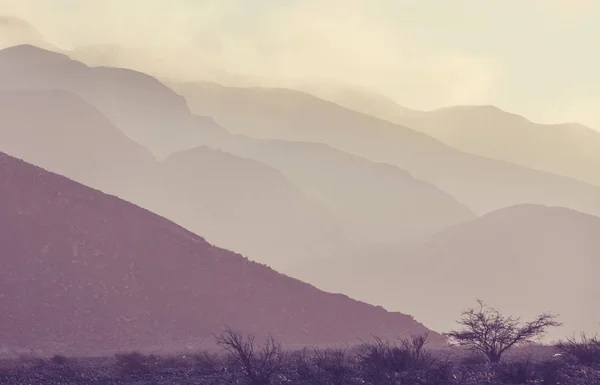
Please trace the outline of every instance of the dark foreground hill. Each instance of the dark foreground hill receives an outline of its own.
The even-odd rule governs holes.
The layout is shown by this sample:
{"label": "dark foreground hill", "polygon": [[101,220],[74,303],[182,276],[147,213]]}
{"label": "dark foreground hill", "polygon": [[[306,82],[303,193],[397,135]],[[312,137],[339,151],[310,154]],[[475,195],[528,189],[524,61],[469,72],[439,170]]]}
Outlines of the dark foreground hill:
{"label": "dark foreground hill", "polygon": [[134,205],[0,153],[0,309],[0,340],[4,350],[40,350],[47,353],[88,354],[134,349],[166,352],[213,343],[213,333],[218,333],[225,325],[262,335],[270,333],[288,346],[352,343],[372,335],[393,336],[428,331],[411,317],[352,300],[343,295],[325,293],[305,283],[290,278],[232,252],[220,249],[169,221]]}

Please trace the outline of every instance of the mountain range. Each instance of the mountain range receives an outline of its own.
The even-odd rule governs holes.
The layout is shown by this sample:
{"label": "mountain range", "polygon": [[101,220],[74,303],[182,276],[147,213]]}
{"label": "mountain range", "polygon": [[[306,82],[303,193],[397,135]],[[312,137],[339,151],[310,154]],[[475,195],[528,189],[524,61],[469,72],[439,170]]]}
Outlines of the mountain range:
{"label": "mountain range", "polygon": [[[0,337],[3,350],[88,355],[136,349],[143,351],[172,352],[208,346],[214,342],[212,333],[218,333],[226,324],[240,331],[256,333],[259,337],[271,334],[283,343],[293,346],[347,344],[373,335],[390,336],[429,331],[411,317],[352,300],[343,295],[326,293],[232,252],[211,245],[202,238],[159,216],[132,204],[0,153],[0,243],[2,247],[2,264],[0,286],[2,314]],[[442,342],[441,336],[431,333],[432,342]]]}
{"label": "mountain range", "polygon": [[[400,309],[419,316],[420,320],[435,330],[448,330],[454,327],[458,315],[454,309],[465,309],[476,305],[475,298],[481,299],[504,312],[528,319],[547,311],[559,314],[564,326],[549,332],[548,338],[556,340],[565,336],[578,335],[582,330],[592,334],[599,328],[600,316],[597,300],[600,296],[600,287],[596,284],[600,267],[600,218],[563,208],[526,204],[498,210],[471,221],[450,227],[423,242],[414,243],[395,250],[383,249],[357,252],[342,265],[335,261],[319,261],[318,279],[312,268],[316,261],[306,261],[304,268],[296,267],[297,276],[326,290],[341,291],[361,300],[381,305],[388,309]],[[357,281],[357,271],[361,272]]]}
{"label": "mountain range", "polygon": [[73,93],[56,90],[2,90],[0,94],[0,118],[4,124],[0,125],[0,150],[27,160],[90,186],[134,202],[172,219],[192,230],[202,234],[213,243],[223,244],[252,258],[278,267],[295,258],[301,258],[306,254],[327,256],[336,247],[346,244],[346,239],[337,220],[309,199],[277,170],[261,163],[204,147],[192,149],[172,155],[164,161],[159,161],[147,150],[126,136],[96,109]]}
{"label": "mountain range", "polygon": [[[165,194],[164,172],[158,171],[158,164],[151,170],[137,161],[127,167],[126,155],[114,155],[125,168],[141,167],[138,175],[127,182],[126,188],[113,189],[113,181],[93,186],[108,192],[114,191],[124,197],[177,221],[185,222],[191,229],[247,255],[271,264],[287,258],[286,254],[342,254],[352,246],[342,245],[349,239],[365,242],[397,243],[399,239],[428,236],[444,227],[474,218],[471,210],[435,186],[418,180],[397,167],[375,163],[317,143],[288,143],[284,141],[267,141],[231,135],[207,115],[195,116],[190,113],[183,98],[151,77],[128,70],[86,66],[63,55],[29,46],[16,46],[0,52],[0,88],[28,91],[58,89],[77,95],[105,115],[114,127],[107,127],[111,132],[119,129],[128,136],[118,140],[129,143],[132,139],[147,147],[158,157],[206,145],[225,150],[242,157],[260,161],[261,165],[251,161],[254,169],[273,167],[282,172],[278,177],[290,179],[299,190],[294,196],[277,198],[268,190],[273,183],[259,179],[251,181],[263,197],[269,197],[270,203],[260,206],[245,199],[248,209],[260,211],[263,219],[259,225],[243,218],[241,212],[233,216],[227,213],[226,189],[214,194],[209,206],[188,191],[178,194],[173,191],[184,188],[169,184],[170,193],[187,198],[180,203],[190,206],[198,204],[205,208],[224,207],[217,216],[193,209],[181,210]],[[212,164],[212,177],[207,174],[194,176],[196,166],[179,164],[182,170],[188,170],[187,179],[197,179],[196,186],[201,187],[203,175],[216,187],[226,174],[235,179],[243,172],[243,161],[238,161],[239,170],[236,175],[229,164],[220,174],[217,162]],[[304,242],[289,242],[278,248],[279,240],[251,235],[256,231],[263,234],[270,234],[274,228],[288,232],[282,238],[302,238]],[[48,146],[47,151],[36,151],[37,163],[59,173],[62,169],[52,169],[52,163],[44,163],[39,157],[56,153],[51,140],[39,143]],[[281,225],[286,222],[306,225],[302,231]],[[30,126],[32,130],[41,129],[51,122],[40,121]],[[278,200],[287,201],[286,209],[272,210]],[[73,147],[86,148],[93,145],[80,136],[81,142]],[[75,120],[70,126],[75,133],[77,125],[86,125],[85,121]],[[249,187],[232,180],[240,193]],[[301,194],[314,203],[313,208],[306,210],[307,204]],[[190,186],[181,176],[171,180]],[[164,143],[174,143],[172,137],[177,137],[178,145],[172,148]],[[15,144],[27,149],[27,140]],[[78,173],[66,174],[77,180]],[[233,231],[244,224],[240,233]],[[157,172],[163,176],[148,176]],[[323,239],[331,233],[331,239]]]}
{"label": "mountain range", "polygon": [[[50,46],[19,45],[10,47],[0,51],[0,118],[1,202],[0,299],[9,311],[0,327],[0,341],[11,349],[38,347],[45,351],[97,354],[126,349],[173,351],[207,345],[225,324],[263,336],[270,332],[288,346],[350,344],[373,335],[390,337],[430,331],[433,343],[444,343],[438,332],[453,328],[456,317],[478,297],[505,311],[529,317],[544,311],[557,311],[566,325],[551,338],[597,330],[600,314],[595,309],[600,231],[600,185],[597,180],[598,134],[582,125],[540,125],[490,106],[460,106],[431,111],[410,110],[377,93],[351,86],[298,85],[297,89],[226,86],[212,82],[154,78],[170,58],[148,73],[139,72],[140,53],[128,47],[101,44],[63,52]],[[244,84],[244,77],[209,68],[227,84]],[[5,17],[8,30],[30,27]],[[323,292],[311,285],[381,306],[371,306],[342,295]]]}
{"label": "mountain range", "polygon": [[420,111],[408,109],[381,95],[347,87],[308,85],[300,89],[345,107],[423,132],[453,147],[469,153],[512,163],[534,169],[562,175],[600,187],[600,175],[597,171],[600,167],[600,133],[590,128],[577,123],[545,124],[534,123],[522,116],[504,111],[494,106],[487,105],[475,106],[454,106],[428,111]]}
{"label": "mountain range", "polygon": [[289,89],[243,88],[228,87],[205,83],[191,83],[178,86],[176,90],[186,97],[192,111],[198,114],[210,116],[233,133],[255,137],[296,141],[318,142],[371,160],[395,165],[409,172],[416,178],[428,182],[449,193],[479,215],[501,208],[524,203],[533,203],[551,206],[562,206],[593,214],[600,214],[600,190],[593,186],[568,178],[474,155],[457,150],[421,132],[348,109],[305,93]]}

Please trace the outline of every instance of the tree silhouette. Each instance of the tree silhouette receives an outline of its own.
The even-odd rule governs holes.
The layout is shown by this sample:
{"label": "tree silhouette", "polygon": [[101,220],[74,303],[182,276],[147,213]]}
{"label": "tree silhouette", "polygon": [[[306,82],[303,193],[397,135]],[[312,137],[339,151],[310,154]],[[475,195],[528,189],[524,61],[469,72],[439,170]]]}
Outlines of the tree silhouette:
{"label": "tree silhouette", "polygon": [[550,313],[545,313],[538,316],[533,320],[522,324],[520,317],[504,316],[497,310],[485,304],[481,300],[477,300],[479,307],[463,311],[462,318],[456,322],[464,327],[460,329],[443,334],[455,345],[467,347],[472,350],[485,354],[491,363],[498,363],[503,353],[514,346],[533,341],[545,334],[549,327],[561,326],[562,324],[556,321],[558,316]]}

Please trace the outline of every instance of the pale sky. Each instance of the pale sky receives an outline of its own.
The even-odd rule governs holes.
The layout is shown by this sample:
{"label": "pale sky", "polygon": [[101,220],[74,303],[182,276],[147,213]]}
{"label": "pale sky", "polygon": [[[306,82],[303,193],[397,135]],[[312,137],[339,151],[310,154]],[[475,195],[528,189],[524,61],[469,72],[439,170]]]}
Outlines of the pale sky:
{"label": "pale sky", "polygon": [[600,1],[594,0],[151,0],[0,0],[0,12],[25,19],[61,48],[70,48],[81,44],[117,42],[146,46],[159,53],[166,53],[193,68],[207,63],[232,71],[271,78],[317,80],[370,86],[409,108],[426,109],[459,104],[491,104],[539,122],[577,121],[600,130],[600,22]]}

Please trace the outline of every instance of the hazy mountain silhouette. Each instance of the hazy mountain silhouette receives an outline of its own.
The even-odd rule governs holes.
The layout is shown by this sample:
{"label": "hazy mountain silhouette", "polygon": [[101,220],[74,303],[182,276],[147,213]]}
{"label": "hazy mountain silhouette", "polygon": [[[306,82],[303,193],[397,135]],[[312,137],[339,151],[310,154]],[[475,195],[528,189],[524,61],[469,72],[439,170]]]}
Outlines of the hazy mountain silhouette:
{"label": "hazy mountain silhouette", "polygon": [[252,158],[276,168],[303,190],[305,194],[331,211],[344,224],[347,231],[355,237],[379,244],[397,244],[413,238],[430,235],[446,227],[472,219],[476,216],[465,206],[456,201],[453,197],[430,184],[413,178],[409,173],[393,165],[376,163],[332,148],[323,144],[303,142],[290,142],[275,140],[264,140],[230,134],[224,131],[209,133],[202,139],[210,145],[244,157]]}
{"label": "hazy mountain silhouette", "polygon": [[590,213],[600,214],[600,189],[571,179],[473,155],[459,151],[420,132],[351,110],[298,91],[283,89],[243,88],[224,87],[205,83],[191,83],[179,86],[177,90],[187,99],[192,111],[204,115],[209,115],[232,132],[256,137],[318,142],[376,161],[394,164],[408,171],[417,178],[430,182],[446,191],[478,213],[483,213],[520,203],[533,203],[567,207]]}
{"label": "hazy mountain silhouette", "polygon": [[[409,174],[395,167],[374,163],[319,144],[288,143],[281,141],[265,141],[232,136],[209,117],[190,115],[183,99],[154,79],[132,71],[106,68],[90,68],[61,55],[27,46],[21,46],[0,52],[0,62],[8,86],[25,89],[51,87],[72,90],[106,113],[108,118],[131,137],[144,145],[152,145],[155,153],[166,155],[168,149],[184,148],[207,144],[244,157],[254,158],[280,170],[310,198],[329,210],[346,225],[346,231],[355,239],[396,243],[406,238],[430,234],[443,228],[473,218],[473,214],[452,197],[431,185],[412,178]],[[149,208],[178,222],[184,219],[195,230],[201,230],[210,240],[251,256],[259,254],[264,258],[273,254],[265,248],[272,248],[267,239],[262,239],[262,250],[256,250],[258,240],[248,236],[230,237],[232,244],[219,242],[227,234],[210,232],[207,226],[225,219],[200,215],[191,223],[187,212],[177,209],[170,210],[169,205],[177,206],[182,204],[199,205],[199,200],[186,193],[187,201],[173,202],[164,196],[157,200],[144,190],[163,191],[163,182],[158,189],[153,180],[131,199]],[[309,223],[310,210],[302,217],[298,208],[303,204],[290,202],[290,208],[280,212],[295,213],[286,222]],[[321,230],[330,227],[331,220],[322,220],[323,226],[315,223],[300,232],[293,231],[288,237],[311,239],[309,228]],[[274,225],[268,218],[278,218],[275,223],[286,223],[266,205],[262,208],[265,215],[262,231]],[[269,182],[259,188],[262,181],[255,179],[256,191],[263,190],[263,196],[269,196]],[[177,138],[166,146],[159,140],[163,136]],[[309,249],[329,250],[322,241]],[[237,249],[236,245],[254,243],[252,249]],[[190,173],[187,178],[194,178],[190,165],[179,165]],[[303,248],[287,247],[285,253],[295,250],[306,249],[309,242]],[[224,191],[212,197],[220,199],[228,194]],[[223,201],[215,200],[214,204],[220,208]],[[242,192],[245,188],[240,182],[237,186]],[[203,182],[196,178],[197,188]],[[47,167],[43,161],[34,163]],[[332,239],[329,244],[340,244]],[[235,229],[239,224],[229,223]],[[280,203],[290,197],[278,199]],[[323,234],[333,234],[329,229]],[[156,97],[147,96],[154,92]],[[167,186],[172,190],[179,187]],[[182,217],[174,216],[177,211]]]}
{"label": "hazy mountain silhouette", "polygon": [[222,151],[204,147],[200,147],[171,155],[158,165],[155,175],[155,182],[150,184],[136,195],[136,202],[207,238],[212,243],[223,246],[280,269],[294,261],[304,260],[308,257],[327,257],[333,254],[343,255],[342,250],[351,250],[352,244],[335,218],[311,200],[307,199],[301,191],[277,170],[257,161],[238,157]]}
{"label": "hazy mountain silhouette", "polygon": [[414,114],[397,121],[429,134],[456,148],[475,154],[507,161],[532,168],[568,176],[600,187],[600,133],[589,128],[578,124],[559,124],[547,125],[534,123],[521,116],[509,113],[492,106],[460,106],[440,109],[420,114]]}
{"label": "hazy mountain silhouette", "polygon": [[435,235],[425,242],[400,250],[377,253],[373,250],[368,254],[349,259],[347,264],[321,261],[319,271],[313,272],[307,263],[304,274],[296,268],[298,278],[308,277],[310,282],[326,290],[340,290],[359,299],[380,304],[389,309],[403,309],[437,330],[449,330],[461,310],[472,306],[475,298],[480,298],[506,312],[527,317],[546,311],[558,312],[565,326],[552,332],[550,338],[566,337],[585,331],[589,334],[597,333],[600,313],[597,303],[600,293],[597,279],[600,268],[600,218],[568,209],[531,205],[519,205],[493,212],[470,222],[451,227]]}
{"label": "hazy mountain silhouette", "polygon": [[[336,219],[306,197],[279,172],[262,163],[205,148],[193,150],[171,156],[164,162],[158,162],[149,151],[127,137],[99,112],[76,95],[65,91],[0,91],[0,150],[105,192],[117,195],[167,217],[195,232],[203,234],[213,243],[241,252],[248,256],[275,266],[306,256],[330,256],[334,249],[343,256],[341,249],[352,248]],[[211,124],[209,118],[195,117],[206,128]]]}
{"label": "hazy mountain silhouette", "polygon": [[239,86],[259,85],[269,80],[245,74],[233,73],[210,65],[203,58],[190,56],[190,52],[186,52],[184,57],[176,57],[166,54],[159,55],[141,47],[128,46],[121,44],[95,44],[93,45],[79,46],[67,53],[71,58],[95,67],[100,66],[126,68],[146,73],[158,78],[163,82],[177,82],[192,78],[202,80],[209,80],[223,84]]}
{"label": "hazy mountain silhouette", "polygon": [[494,106],[456,106],[427,111],[410,110],[379,94],[356,88],[333,85],[300,85],[298,88],[324,99],[368,115],[379,118],[423,132],[453,147],[466,152],[490,158],[509,162],[538,170],[559,174],[600,186],[600,175],[597,171],[600,167],[600,133],[577,123],[553,124],[542,124],[534,123],[521,116],[504,111]]}
{"label": "hazy mountain silhouette", "polygon": [[57,48],[47,42],[41,33],[27,22],[21,19],[12,16],[0,15],[0,49],[23,44],[29,44],[48,49],[56,50]]}
{"label": "hazy mountain silhouette", "polygon": [[155,166],[156,161],[150,152],[137,143],[128,138],[97,110],[73,93],[57,90],[38,91],[34,90],[0,90],[0,150],[46,168],[77,181],[112,194],[126,194]]}
{"label": "hazy mountain silhouette", "polygon": [[400,105],[393,100],[377,92],[361,87],[344,84],[318,83],[312,83],[305,82],[294,85],[292,88],[313,95],[321,99],[329,101],[349,109],[392,122],[400,124],[401,119],[412,114],[421,114],[422,111],[411,109]]}
{"label": "hazy mountain silhouette", "polygon": [[89,67],[82,63],[72,60],[66,55],[44,50],[28,45],[22,45],[0,50],[0,89],[59,89],[75,93],[94,106],[113,122],[118,128],[161,158],[174,151],[194,146],[188,142],[197,129],[189,125],[190,114],[185,100],[151,76],[133,70],[104,67]]}
{"label": "hazy mountain silhouette", "polygon": [[0,325],[0,339],[5,349],[41,349],[47,353],[84,354],[133,349],[171,351],[213,342],[211,333],[220,331],[224,324],[260,335],[271,333],[283,342],[297,345],[355,342],[357,337],[368,338],[372,334],[392,336],[427,330],[410,316],[386,311],[336,294],[328,294],[302,282],[289,278],[239,255],[210,245],[203,239],[165,219],[120,199],[102,193],[4,154],[0,154],[0,244],[2,321]]}

